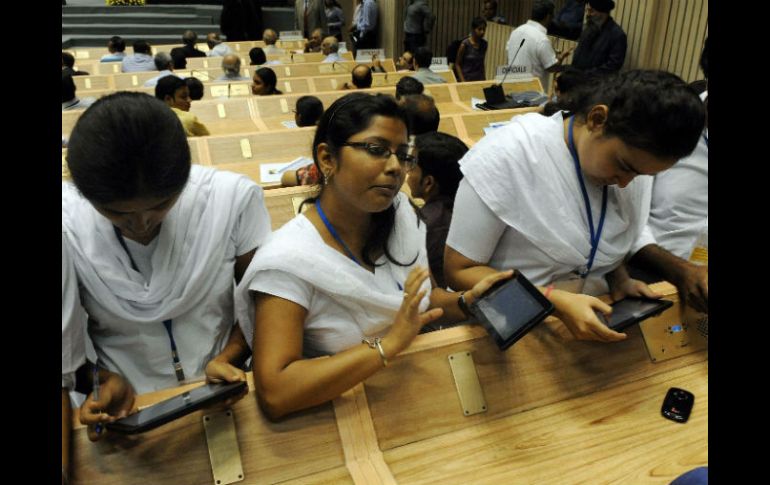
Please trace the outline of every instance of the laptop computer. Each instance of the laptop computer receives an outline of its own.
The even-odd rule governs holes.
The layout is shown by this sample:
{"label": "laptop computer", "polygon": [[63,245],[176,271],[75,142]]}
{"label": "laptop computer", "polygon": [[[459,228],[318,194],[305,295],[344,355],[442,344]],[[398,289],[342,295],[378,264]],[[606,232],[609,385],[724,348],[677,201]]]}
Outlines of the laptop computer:
{"label": "laptop computer", "polygon": [[483,89],[486,103],[479,103],[475,106],[483,110],[494,110],[538,106],[548,98],[541,93],[534,91],[528,91],[506,95],[504,94],[502,85],[498,84],[493,85]]}

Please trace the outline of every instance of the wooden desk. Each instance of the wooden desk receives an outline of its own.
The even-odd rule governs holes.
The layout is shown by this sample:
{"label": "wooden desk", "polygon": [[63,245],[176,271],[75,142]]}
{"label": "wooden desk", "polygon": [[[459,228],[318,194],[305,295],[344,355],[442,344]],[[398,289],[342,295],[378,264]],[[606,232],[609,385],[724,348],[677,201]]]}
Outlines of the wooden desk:
{"label": "wooden desk", "polygon": [[[613,344],[562,340],[549,323],[543,323],[505,352],[500,352],[480,327],[457,327],[418,336],[408,350],[392,360],[390,365],[334,401],[275,423],[267,422],[257,408],[253,391],[233,407],[246,483],[314,483],[461,484],[668,483],[679,474],[708,462],[708,373],[707,350],[656,363],[650,361],[638,327],[628,330],[629,339]],[[73,432],[73,483],[162,483],[209,484],[212,480],[201,421],[201,411],[154,430],[134,437],[91,444],[79,424]],[[471,351],[488,408],[486,412],[465,417],[461,409],[447,358],[451,353]],[[668,387],[685,387],[696,395],[694,410],[687,424],[674,423],[660,416],[660,406]],[[143,404],[154,402],[180,390],[171,390],[140,397]],[[678,302],[659,318],[679,318]],[[663,282],[656,289],[670,295],[673,287]]]}
{"label": "wooden desk", "polygon": [[302,156],[312,159],[312,140],[315,133],[315,127],[306,127],[296,129],[271,132],[252,133],[240,135],[205,137],[200,142],[206,144],[206,150],[210,164],[216,168],[244,174],[265,187],[278,187],[281,183],[263,183],[260,176],[260,168],[262,164],[290,162],[295,159]]}
{"label": "wooden desk", "polygon": [[235,98],[231,99],[219,99],[194,102],[191,106],[190,113],[194,114],[208,129],[212,135],[217,135],[237,133],[251,133],[259,130],[259,125],[255,120],[256,115],[253,110],[253,106],[248,98]]}

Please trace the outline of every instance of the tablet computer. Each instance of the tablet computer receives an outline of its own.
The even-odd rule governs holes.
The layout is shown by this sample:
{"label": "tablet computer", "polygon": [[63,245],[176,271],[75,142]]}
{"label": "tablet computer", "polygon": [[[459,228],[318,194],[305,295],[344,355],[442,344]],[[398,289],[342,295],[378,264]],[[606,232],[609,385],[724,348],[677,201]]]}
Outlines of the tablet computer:
{"label": "tablet computer", "polygon": [[125,434],[132,434],[144,432],[217,402],[239,394],[247,387],[247,382],[236,382],[238,383],[214,384],[207,384],[147,407],[133,414],[115,421],[106,425],[108,429]]}
{"label": "tablet computer", "polygon": [[494,285],[480,298],[470,305],[471,313],[487,331],[501,350],[507,349],[539,323],[555,309],[549,300],[519,272],[515,271],[511,279],[505,280]]}
{"label": "tablet computer", "polygon": [[613,311],[609,318],[598,312],[600,319],[611,329],[619,332],[632,325],[648,318],[658,315],[673,305],[670,300],[628,297],[611,304]]}

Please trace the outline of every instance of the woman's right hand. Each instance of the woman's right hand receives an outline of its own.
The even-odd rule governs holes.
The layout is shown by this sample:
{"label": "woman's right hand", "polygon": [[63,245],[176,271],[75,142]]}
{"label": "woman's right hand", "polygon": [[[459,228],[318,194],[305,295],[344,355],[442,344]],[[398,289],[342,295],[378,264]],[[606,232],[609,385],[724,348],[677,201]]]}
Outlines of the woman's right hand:
{"label": "woman's right hand", "polygon": [[436,308],[420,313],[419,304],[428,292],[420,289],[423,283],[430,275],[429,269],[417,266],[410,272],[404,286],[404,295],[402,303],[389,332],[382,340],[383,348],[388,358],[395,356],[407,347],[417,335],[422,327],[441,317],[444,309]]}
{"label": "woman's right hand", "polygon": [[605,342],[613,342],[627,339],[627,334],[614,331],[601,322],[596,313],[598,311],[608,317],[612,314],[612,307],[593,296],[581,294],[576,294],[560,290],[553,290],[550,299],[556,308],[554,314],[561,320],[577,340],[591,340]]}
{"label": "woman's right hand", "polygon": [[111,372],[107,372],[108,376],[99,386],[99,401],[94,401],[92,392],[80,407],[80,422],[88,427],[88,436],[91,441],[97,441],[106,435],[105,423],[109,423],[138,411],[135,402],[135,393],[131,385],[121,376]]}

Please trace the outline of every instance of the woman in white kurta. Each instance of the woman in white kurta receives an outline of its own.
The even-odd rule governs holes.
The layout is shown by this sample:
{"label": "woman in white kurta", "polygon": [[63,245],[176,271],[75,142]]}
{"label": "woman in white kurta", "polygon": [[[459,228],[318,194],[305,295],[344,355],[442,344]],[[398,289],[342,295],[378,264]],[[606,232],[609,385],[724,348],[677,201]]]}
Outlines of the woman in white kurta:
{"label": "woman in white kurta", "polygon": [[445,276],[452,289],[467,289],[496,268],[516,268],[541,288],[556,306],[556,314],[577,338],[606,341],[622,340],[625,336],[603,325],[595,312],[610,313],[612,308],[592,296],[610,291],[616,300],[625,296],[658,296],[646,285],[629,277],[622,262],[646,223],[652,177],[635,177],[659,173],[693,150],[703,125],[704,112],[697,96],[680,78],[664,72],[630,71],[609,78],[570,97],[568,109],[547,117],[535,113],[517,116],[509,124],[480,140],[460,162],[464,177],[458,190],[445,255]]}
{"label": "woman in white kurta", "polygon": [[[81,117],[72,134],[67,160],[74,184],[62,184],[62,220],[77,275],[83,305],[89,316],[88,333],[96,351],[99,366],[123,376],[136,393],[150,392],[200,378],[228,381],[246,380],[241,367],[250,352],[234,316],[234,287],[270,228],[261,188],[245,177],[190,164],[189,147],[178,119],[160,101],[139,93],[120,93],[102,99]],[[81,411],[81,420],[89,425],[115,417],[98,411],[109,408],[102,398],[97,404],[89,397]]]}
{"label": "woman in white kurta", "polygon": [[[399,192],[408,169],[415,164],[409,150],[406,114],[391,96],[354,93],[337,100],[321,117],[313,143],[314,161],[325,182],[320,195],[307,210],[271,235],[252,261],[237,292],[238,319],[253,346],[255,387],[261,406],[270,417],[277,417],[331,400],[371,375],[409,345],[423,325],[442,318],[446,321],[459,321],[468,318],[459,307],[459,294],[431,287],[425,240],[425,226],[419,220],[407,197]],[[469,304],[497,281],[510,276],[511,272],[493,273],[461,296]],[[326,354],[329,358],[305,359]]]}

